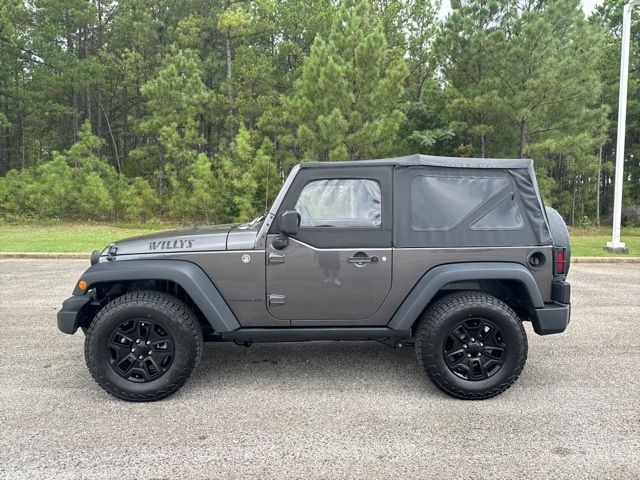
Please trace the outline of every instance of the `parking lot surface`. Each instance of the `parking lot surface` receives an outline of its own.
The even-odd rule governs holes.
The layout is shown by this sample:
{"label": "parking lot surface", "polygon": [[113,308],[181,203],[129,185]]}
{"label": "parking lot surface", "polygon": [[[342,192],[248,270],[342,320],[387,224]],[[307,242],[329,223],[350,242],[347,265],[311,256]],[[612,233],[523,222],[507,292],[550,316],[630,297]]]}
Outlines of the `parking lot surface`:
{"label": "parking lot surface", "polygon": [[89,262],[72,260],[0,260],[0,478],[110,478],[148,479],[199,478],[224,479],[247,478],[273,479],[314,478],[633,479],[640,478],[640,266],[631,264],[573,264],[569,279],[573,286],[572,322],[564,335],[538,337],[527,324],[530,346],[528,364],[518,382],[502,396],[479,403],[451,399],[433,387],[418,367],[412,348],[393,349],[379,343],[329,342],[255,345],[249,348],[226,344],[206,344],[202,364],[183,389],[167,400],[145,404],[127,403],[108,396],[93,382],[84,365],[82,333],[67,336],[58,331],[54,315]]}

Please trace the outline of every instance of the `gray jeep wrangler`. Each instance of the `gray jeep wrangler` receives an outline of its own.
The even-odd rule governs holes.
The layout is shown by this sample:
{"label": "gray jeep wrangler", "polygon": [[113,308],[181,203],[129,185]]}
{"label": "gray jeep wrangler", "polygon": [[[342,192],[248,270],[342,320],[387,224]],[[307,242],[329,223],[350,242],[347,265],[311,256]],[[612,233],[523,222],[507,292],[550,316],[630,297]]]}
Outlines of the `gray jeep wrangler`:
{"label": "gray jeep wrangler", "polygon": [[91,375],[102,388],[119,398],[134,401],[158,400],[179,390],[201,359],[203,341],[229,341],[248,346],[255,342],[337,340],[376,340],[396,347],[414,343],[419,364],[438,388],[459,399],[485,399],[499,394],[511,386],[524,368],[528,347],[523,322],[529,321],[538,335],[564,332],[570,317],[570,285],[565,281],[571,257],[567,228],[557,212],[543,205],[531,161],[414,156],[357,162],[307,163],[294,167],[267,215],[249,223],[153,234],[119,241],[92,255],[91,262],[57,316],[58,328],[71,335],[80,327],[85,334],[85,359]]}

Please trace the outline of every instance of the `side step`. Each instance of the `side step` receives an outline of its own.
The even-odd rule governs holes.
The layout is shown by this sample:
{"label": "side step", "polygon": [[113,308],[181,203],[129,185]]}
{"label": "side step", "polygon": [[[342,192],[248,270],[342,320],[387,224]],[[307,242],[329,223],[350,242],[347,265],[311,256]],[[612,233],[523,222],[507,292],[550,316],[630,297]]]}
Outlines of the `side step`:
{"label": "side step", "polygon": [[411,339],[411,330],[395,330],[384,327],[365,328],[359,327],[344,327],[316,328],[312,327],[282,328],[241,328],[230,332],[226,332],[214,335],[205,339],[212,341],[233,341],[239,344],[245,344],[271,342],[295,342],[310,341],[339,340],[353,341],[360,340],[368,340],[388,342],[395,340]]}

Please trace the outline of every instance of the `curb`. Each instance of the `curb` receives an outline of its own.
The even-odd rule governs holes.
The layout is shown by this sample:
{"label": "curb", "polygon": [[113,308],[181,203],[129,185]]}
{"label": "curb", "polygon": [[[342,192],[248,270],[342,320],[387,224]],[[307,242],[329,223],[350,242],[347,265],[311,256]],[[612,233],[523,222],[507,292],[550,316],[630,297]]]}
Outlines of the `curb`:
{"label": "curb", "polygon": [[89,253],[67,253],[59,252],[61,253],[41,252],[0,252],[0,259],[79,259],[88,260],[92,254]]}
{"label": "curb", "polygon": [[622,256],[618,257],[571,257],[571,263],[608,263],[612,264],[621,263],[632,263],[630,264],[640,263],[640,257],[625,257]]}
{"label": "curb", "polygon": [[[91,253],[71,253],[33,252],[0,252],[0,259],[81,259],[86,260],[90,258]],[[640,257],[628,257],[621,256],[617,257],[571,257],[571,263],[609,263],[613,264],[622,263],[640,263]]]}

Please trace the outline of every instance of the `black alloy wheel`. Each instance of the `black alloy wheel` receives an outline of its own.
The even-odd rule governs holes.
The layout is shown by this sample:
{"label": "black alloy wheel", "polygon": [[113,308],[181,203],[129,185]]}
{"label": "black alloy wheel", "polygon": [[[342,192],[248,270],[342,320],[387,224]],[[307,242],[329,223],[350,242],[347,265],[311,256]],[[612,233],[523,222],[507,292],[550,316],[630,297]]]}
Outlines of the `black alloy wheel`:
{"label": "black alloy wheel", "polygon": [[470,318],[460,322],[452,328],[443,343],[444,358],[450,371],[457,376],[466,380],[477,381],[486,379],[496,374],[502,367],[505,361],[508,346],[502,332],[495,323],[490,320],[482,318]]}
{"label": "black alloy wheel", "polygon": [[107,347],[109,362],[116,373],[126,380],[139,383],[145,383],[159,378],[166,373],[172,364],[174,352],[174,342],[167,330],[157,321],[141,318],[133,318],[122,323],[115,328],[108,341]]}

